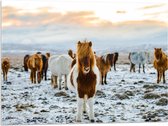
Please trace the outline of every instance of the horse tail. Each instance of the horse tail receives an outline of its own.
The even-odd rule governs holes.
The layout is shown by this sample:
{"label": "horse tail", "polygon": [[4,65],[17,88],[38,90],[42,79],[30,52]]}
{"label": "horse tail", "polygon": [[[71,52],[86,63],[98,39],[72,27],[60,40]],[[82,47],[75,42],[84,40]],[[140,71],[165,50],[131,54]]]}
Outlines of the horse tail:
{"label": "horse tail", "polygon": [[130,61],[131,54],[130,52],[128,58]]}

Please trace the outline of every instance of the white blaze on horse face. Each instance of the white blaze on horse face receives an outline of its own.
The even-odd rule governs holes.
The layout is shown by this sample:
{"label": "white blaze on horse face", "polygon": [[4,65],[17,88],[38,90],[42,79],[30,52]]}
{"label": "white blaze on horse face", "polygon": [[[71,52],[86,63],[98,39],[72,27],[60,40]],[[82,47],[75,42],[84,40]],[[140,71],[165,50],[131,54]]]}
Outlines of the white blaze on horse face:
{"label": "white blaze on horse face", "polygon": [[86,74],[90,72],[90,67],[86,67],[85,69],[84,67],[84,73]]}

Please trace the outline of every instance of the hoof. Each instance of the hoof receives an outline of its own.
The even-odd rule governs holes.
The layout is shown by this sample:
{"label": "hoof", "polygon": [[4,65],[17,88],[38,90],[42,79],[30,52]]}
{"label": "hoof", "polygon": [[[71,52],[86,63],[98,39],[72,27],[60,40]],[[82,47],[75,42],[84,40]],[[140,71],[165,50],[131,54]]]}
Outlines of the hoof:
{"label": "hoof", "polygon": [[159,80],[157,80],[157,83],[159,83]]}
{"label": "hoof", "polygon": [[81,122],[81,120],[76,120],[76,122]]}
{"label": "hoof", "polygon": [[54,89],[57,88],[57,85],[54,85],[53,87]]}
{"label": "hoof", "polygon": [[66,90],[68,90],[67,86],[65,89]]}
{"label": "hoof", "polygon": [[164,79],[163,83],[165,84],[166,82]]}
{"label": "hoof", "polygon": [[61,88],[58,89],[61,90]]}
{"label": "hoof", "polygon": [[86,113],[86,111],[83,111],[83,113]]}
{"label": "hoof", "polygon": [[93,123],[95,122],[94,119],[89,120]]}

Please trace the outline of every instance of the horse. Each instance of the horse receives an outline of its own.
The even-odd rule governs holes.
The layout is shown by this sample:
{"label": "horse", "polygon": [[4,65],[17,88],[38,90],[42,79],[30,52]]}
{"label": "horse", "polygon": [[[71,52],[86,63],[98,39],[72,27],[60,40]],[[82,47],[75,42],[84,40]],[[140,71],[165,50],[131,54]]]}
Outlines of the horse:
{"label": "horse", "polygon": [[130,52],[128,58],[130,62],[130,72],[132,72],[132,69],[134,73],[135,71],[135,65],[138,64],[139,66],[139,72],[140,74],[141,63],[143,67],[143,71],[145,74],[145,64],[148,64],[150,61],[150,54],[147,52]]}
{"label": "horse", "polygon": [[65,77],[65,83],[64,81],[65,86],[65,90],[68,90],[67,85],[67,76],[69,73],[70,72],[72,59],[67,55],[63,54],[65,55],[59,55],[61,56],[54,55],[50,57],[48,62],[49,64],[49,68],[51,72],[51,86],[52,84],[53,88],[56,88],[57,86],[57,79],[59,76],[59,90],[61,90],[61,87],[62,75],[66,76]]}
{"label": "horse", "polygon": [[42,76],[42,80],[44,75],[45,79],[44,77],[45,81],[47,80],[47,76],[48,64],[48,60],[50,56],[50,53],[46,53],[46,55],[45,55],[40,52],[35,53],[37,54],[41,54],[43,63],[43,67],[42,70],[43,68]]}
{"label": "horse", "polygon": [[[36,84],[36,78],[39,84],[41,81],[42,75],[43,63],[41,54],[33,54],[35,55],[30,56],[27,63],[28,68],[31,70],[30,77],[32,83]],[[36,72],[37,74],[37,79],[36,76]]]}
{"label": "horse", "polygon": [[154,67],[157,71],[157,82],[158,84],[161,80],[161,79],[163,75],[163,83],[166,83],[165,76],[165,72],[168,68],[168,56],[163,52],[161,48],[153,48],[155,49],[154,52],[154,60],[153,65]]}
{"label": "horse", "polygon": [[2,62],[1,66],[3,74],[3,80],[6,81],[7,81],[7,76],[10,66],[10,62],[9,57],[8,59],[7,57],[3,59]]}
{"label": "horse", "polygon": [[76,64],[73,67],[70,72],[68,76],[68,88],[77,93],[77,116],[76,120],[77,122],[81,122],[82,116],[82,112],[86,112],[86,102],[88,102],[89,110],[90,108],[89,114],[89,118],[91,122],[94,122],[94,97],[97,90],[97,87],[100,80],[100,77],[98,68],[96,65],[96,60],[94,54],[92,50],[92,42],[80,42],[80,40],[77,44],[77,45]]}
{"label": "horse", "polygon": [[28,71],[28,68],[27,63],[30,56],[30,54],[29,56],[28,54],[24,56],[24,61],[23,62],[24,66],[24,70],[27,71]]}
{"label": "horse", "polygon": [[115,72],[116,70],[116,62],[118,61],[119,53],[117,52],[115,52],[114,55],[113,63],[114,67]]}
{"label": "horse", "polygon": [[113,59],[114,55],[115,54],[107,54],[105,55],[104,55],[100,57],[96,56],[96,60],[97,66],[99,69],[101,77],[101,83],[102,85],[107,84],[106,78],[107,76],[107,74],[110,70],[113,65],[114,61],[114,57]]}

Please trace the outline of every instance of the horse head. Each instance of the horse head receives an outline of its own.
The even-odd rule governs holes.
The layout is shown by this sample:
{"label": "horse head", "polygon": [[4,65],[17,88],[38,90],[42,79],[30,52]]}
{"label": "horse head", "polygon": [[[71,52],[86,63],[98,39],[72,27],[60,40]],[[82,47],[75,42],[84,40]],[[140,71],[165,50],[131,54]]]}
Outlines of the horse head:
{"label": "horse head", "polygon": [[155,50],[154,54],[156,59],[159,60],[162,58],[162,49],[160,48],[155,48]]}
{"label": "horse head", "polygon": [[95,63],[95,59],[94,54],[92,50],[92,42],[81,42],[79,41],[77,45],[77,61],[79,70],[83,72],[85,74],[89,73],[92,68],[93,67]]}

